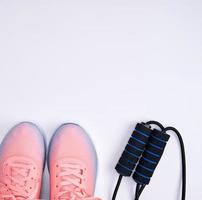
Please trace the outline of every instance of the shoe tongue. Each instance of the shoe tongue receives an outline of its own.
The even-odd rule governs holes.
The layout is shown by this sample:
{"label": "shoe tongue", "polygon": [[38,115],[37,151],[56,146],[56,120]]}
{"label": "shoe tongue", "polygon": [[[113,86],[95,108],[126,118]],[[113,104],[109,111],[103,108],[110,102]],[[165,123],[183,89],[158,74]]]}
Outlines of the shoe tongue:
{"label": "shoe tongue", "polygon": [[61,198],[67,199],[66,198],[70,199],[72,197],[72,193],[73,195],[76,188],[75,186],[71,185],[69,186],[63,186],[61,189],[61,191],[70,191],[66,193],[61,196]]}
{"label": "shoe tongue", "polygon": [[22,170],[22,169],[18,167],[14,170],[11,170],[11,177],[15,177],[15,178],[20,180],[21,179],[22,179],[27,176],[28,176],[28,172],[24,170],[24,172],[23,170],[24,176],[17,172],[19,170],[23,171]]}

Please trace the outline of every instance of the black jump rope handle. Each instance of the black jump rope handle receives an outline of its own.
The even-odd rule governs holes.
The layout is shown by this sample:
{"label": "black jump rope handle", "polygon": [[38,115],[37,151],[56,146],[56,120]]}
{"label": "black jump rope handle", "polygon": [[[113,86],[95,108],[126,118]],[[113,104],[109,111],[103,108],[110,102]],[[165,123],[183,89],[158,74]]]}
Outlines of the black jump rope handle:
{"label": "black jump rope handle", "polygon": [[115,168],[116,170],[120,175],[113,194],[112,200],[115,200],[123,176],[131,176],[141,156],[145,149],[146,145],[148,142],[150,135],[152,131],[149,124],[142,123],[138,123],[135,128],[122,154],[120,159],[119,159],[118,163]]}
{"label": "black jump rope handle", "polygon": [[133,178],[137,184],[145,185],[149,184],[151,178],[162,156],[166,146],[167,142],[168,141],[170,137],[168,134],[164,133],[163,132],[156,129],[152,130],[152,131],[145,149],[133,175]]}
{"label": "black jump rope handle", "polygon": [[[164,128],[159,122],[151,121],[147,123],[138,123],[135,128],[118,162],[115,168],[120,175],[115,189],[113,195],[112,200],[115,200],[121,181],[123,176],[131,176],[133,172],[133,178],[137,184],[136,193],[136,198],[138,199],[146,184],[149,184],[151,178],[153,174],[155,169],[157,166],[164,151],[167,142],[170,136],[157,130],[156,129],[152,130],[150,124],[154,124],[158,126],[163,130]],[[142,186],[141,188],[140,190],[140,186]],[[135,168],[135,173],[134,171]]]}
{"label": "black jump rope handle", "polygon": [[152,131],[149,126],[143,123],[138,123],[135,128],[122,154],[120,159],[119,159],[118,163],[115,168],[118,173],[122,176],[131,176],[136,165],[145,149],[146,146],[149,140],[150,135]]}

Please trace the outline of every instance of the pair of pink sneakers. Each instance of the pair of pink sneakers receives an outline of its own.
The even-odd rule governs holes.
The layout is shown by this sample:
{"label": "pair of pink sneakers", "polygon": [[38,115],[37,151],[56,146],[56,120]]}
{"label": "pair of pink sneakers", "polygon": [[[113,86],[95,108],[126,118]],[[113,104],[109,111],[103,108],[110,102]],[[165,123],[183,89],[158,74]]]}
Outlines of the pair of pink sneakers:
{"label": "pair of pink sneakers", "polygon": [[[91,141],[85,132],[80,126],[73,124],[65,124],[57,129],[50,142],[48,156],[48,166],[50,174],[50,200],[100,200],[94,197],[93,196],[96,178],[97,162],[96,153]],[[43,171],[45,164],[46,155],[44,138],[43,137],[36,125],[28,122],[23,122],[13,128],[4,139],[0,148],[0,200],[35,200],[40,198],[41,187]]]}

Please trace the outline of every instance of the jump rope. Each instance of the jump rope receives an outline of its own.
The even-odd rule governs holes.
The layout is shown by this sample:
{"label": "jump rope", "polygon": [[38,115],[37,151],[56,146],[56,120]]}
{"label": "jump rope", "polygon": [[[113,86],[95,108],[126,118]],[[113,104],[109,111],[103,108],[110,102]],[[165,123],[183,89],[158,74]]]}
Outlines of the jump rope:
{"label": "jump rope", "polygon": [[[167,143],[170,137],[166,132],[170,131],[174,132],[177,136],[179,140],[181,151],[182,175],[182,187],[181,200],[185,200],[186,192],[186,164],[185,149],[183,140],[181,135],[177,129],[173,127],[168,127],[164,128],[162,124],[156,121],[149,121],[145,123],[138,123],[135,128],[117,164],[115,168],[119,175],[119,176],[113,195],[112,200],[115,200],[123,177],[128,177],[132,176],[132,177],[136,183],[135,200],[139,200],[142,193],[145,188],[145,186],[149,184],[152,176],[164,152]],[[157,128],[152,128],[152,125],[158,126],[160,130],[156,129]]]}

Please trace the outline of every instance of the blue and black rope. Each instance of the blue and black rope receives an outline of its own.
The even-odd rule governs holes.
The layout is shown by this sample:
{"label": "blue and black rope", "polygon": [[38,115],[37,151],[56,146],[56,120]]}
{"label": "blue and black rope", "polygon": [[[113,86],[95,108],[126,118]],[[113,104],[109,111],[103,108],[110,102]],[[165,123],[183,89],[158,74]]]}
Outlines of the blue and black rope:
{"label": "blue and black rope", "polygon": [[[136,189],[135,200],[138,200],[146,185],[149,184],[151,178],[162,156],[165,149],[167,143],[170,137],[166,132],[171,130],[175,132],[179,139],[181,148],[182,162],[182,178],[183,182],[182,187],[182,200],[185,200],[186,188],[186,169],[185,150],[183,141],[181,136],[179,132],[175,128],[171,127],[164,128],[159,122],[155,121],[150,121],[146,123],[139,123],[136,127],[127,144],[118,163],[115,168],[120,175],[115,189],[113,195],[112,200],[115,200],[121,181],[123,176],[132,176],[137,184]],[[151,125],[156,125],[162,130],[153,129],[152,130]]]}
{"label": "blue and black rope", "polygon": [[119,177],[118,181],[113,194],[112,200],[115,200],[118,190],[119,187],[123,176],[131,176],[141,156],[145,149],[146,145],[148,142],[150,135],[152,131],[150,128],[150,126],[143,123],[138,123],[135,128],[122,154],[120,159],[119,159],[118,163],[115,168],[118,173],[120,174]]}

